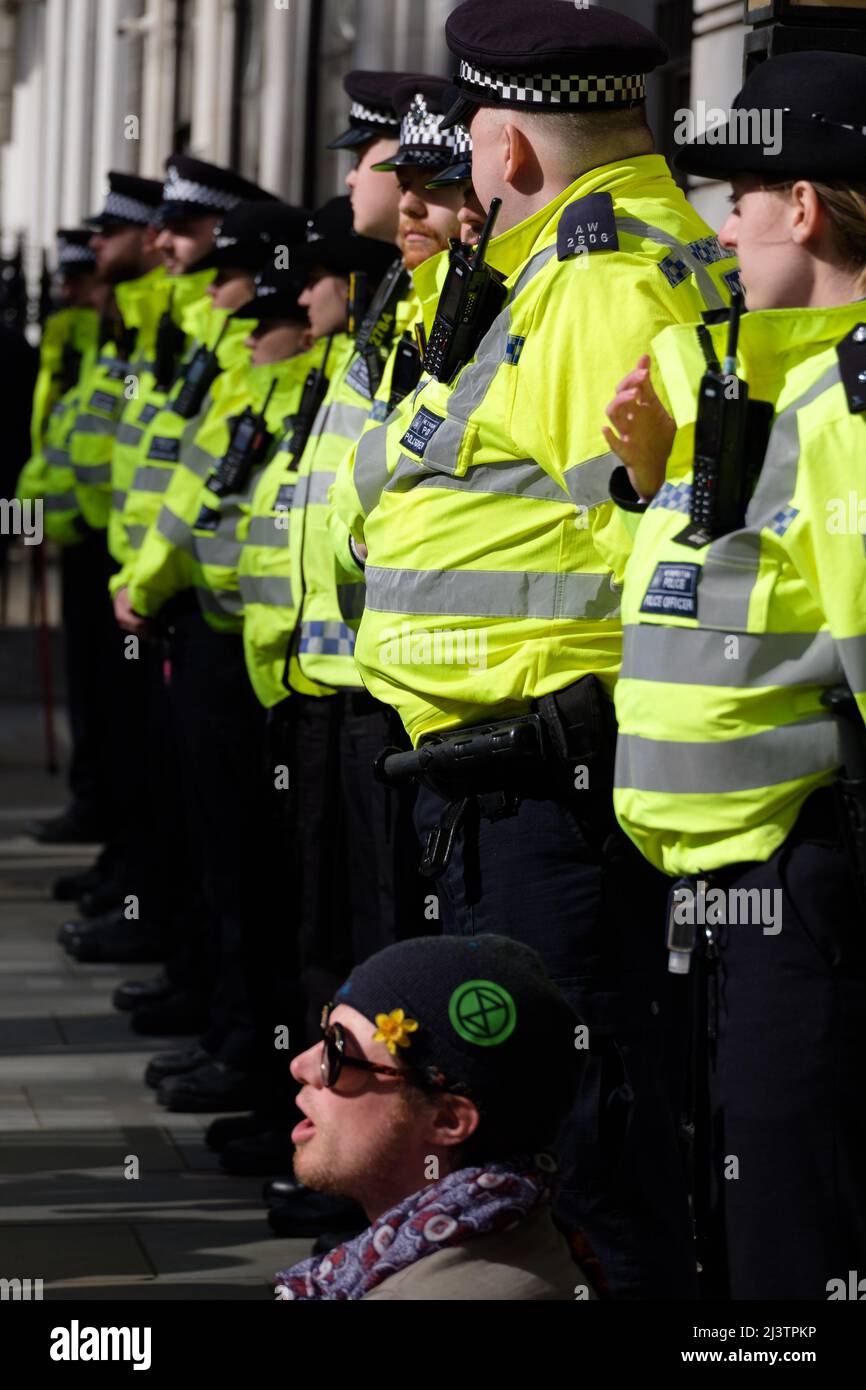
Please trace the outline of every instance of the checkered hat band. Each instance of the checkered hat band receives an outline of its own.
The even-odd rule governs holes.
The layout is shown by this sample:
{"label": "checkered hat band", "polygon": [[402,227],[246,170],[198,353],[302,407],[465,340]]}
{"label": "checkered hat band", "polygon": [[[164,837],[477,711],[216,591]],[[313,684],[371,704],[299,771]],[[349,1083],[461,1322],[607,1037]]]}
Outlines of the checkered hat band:
{"label": "checkered hat band", "polygon": [[353,100],[350,107],[350,119],[363,123],[374,123],[396,128],[398,122],[394,114],[390,111],[384,111],[367,107]]}
{"label": "checkered hat band", "polygon": [[155,208],[151,207],[142,201],[110,190],[107,195],[102,215],[143,225],[147,225],[153,218],[155,214]]}
{"label": "checkered hat band", "polygon": [[242,200],[234,194],[212,188],[192,180],[185,179],[170,173],[164,187],[163,196],[166,201],[187,202],[220,210],[229,210],[237,206]]}
{"label": "checkered hat band", "polygon": [[484,71],[461,60],[459,78],[482,93],[495,93],[498,100],[537,106],[547,109],[554,107],[586,108],[644,100],[646,95],[645,75],[641,74],[615,76],[556,74],[509,74]]}
{"label": "checkered hat band", "polygon": [[439,149],[450,152],[456,156],[471,148],[471,141],[466,130],[457,126],[443,130],[439,127],[443,116],[429,113],[420,119],[410,111],[401,123],[400,151],[424,149]]}
{"label": "checkered hat band", "polygon": [[86,263],[95,264],[95,252],[88,247],[71,244],[63,244],[60,249],[59,256],[59,264],[62,266],[75,263]]}

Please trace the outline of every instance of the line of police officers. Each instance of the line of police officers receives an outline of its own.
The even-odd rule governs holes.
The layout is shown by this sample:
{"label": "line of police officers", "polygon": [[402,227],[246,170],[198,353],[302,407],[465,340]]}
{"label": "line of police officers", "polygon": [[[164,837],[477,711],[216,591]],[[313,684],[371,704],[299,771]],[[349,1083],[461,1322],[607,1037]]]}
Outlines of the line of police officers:
{"label": "line of police officers", "polygon": [[[801,460],[803,407],[820,402],[817,433],[838,430],[836,486],[863,450],[863,401],[845,385],[866,367],[859,307],[831,298],[817,329],[808,298],[760,296],[757,266],[742,334],[752,394],[766,401],[758,508],[720,520],[716,505],[758,424],[733,437],[729,417],[694,428],[703,373],[737,381],[737,343],[723,343],[738,266],[675,185],[645,123],[645,76],[667,58],[655,36],[617,13],[541,0],[464,0],[446,23],[457,78],[362,71],[349,74],[350,128],[331,145],[354,152],[349,198],[333,199],[311,217],[225,170],[181,154],[169,158],[165,184],[115,173],[93,235],[64,233],[61,263],[70,302],[46,326],[31,457],[19,490],[44,500],[46,533],[61,544],[74,749],[72,809],[46,835],[100,834],[108,843],[94,872],[59,889],[91,914],[60,931],[77,960],[166,961],[159,979],[122,985],[114,1000],[143,1034],[193,1033],[193,1047],[153,1058],[146,1077],[170,1110],[253,1112],[209,1127],[227,1172],[288,1172],[291,1093],[281,1029],[296,1052],[352,964],[407,934],[497,931],[532,943],[586,1024],[584,1087],[559,1140],[558,1220],[579,1253],[591,1247],[617,1297],[696,1297],[698,1280],[680,1121],[688,1084],[687,983],[666,970],[668,876],[779,887],[778,854],[795,861],[778,942],[754,921],[713,937],[711,1224],[704,1287],[730,1297],[815,1297],[866,1254],[864,1122],[852,1088],[864,1041],[863,911],[829,787],[842,762],[837,721],[820,694],[844,678],[866,709],[866,564],[861,537],[816,542],[826,487]],[[866,153],[863,60],[808,53],[752,100],[790,109],[781,175],[814,178],[814,107],[846,145],[831,175],[850,185]],[[347,1229],[359,1213],[283,1178],[271,1184],[274,1230],[301,1235]],[[646,354],[660,335],[650,444],[677,426],[665,484],[635,489],[627,432],[647,400]],[[766,167],[741,148],[716,165],[698,140],[692,167],[716,176]],[[557,1058],[529,1056],[513,1087],[516,1107],[540,1066],[556,1072]],[[807,919],[826,935],[813,957],[787,949]],[[853,262],[866,265],[865,203]],[[602,431],[612,399],[622,438]],[[705,1020],[690,1041],[703,1054]]]}

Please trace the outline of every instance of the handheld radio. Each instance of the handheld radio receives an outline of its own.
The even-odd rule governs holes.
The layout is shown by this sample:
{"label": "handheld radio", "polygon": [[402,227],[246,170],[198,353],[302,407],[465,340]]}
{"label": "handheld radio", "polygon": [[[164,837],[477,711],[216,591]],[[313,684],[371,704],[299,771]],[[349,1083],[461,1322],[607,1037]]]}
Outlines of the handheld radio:
{"label": "handheld radio", "polygon": [[273,379],[262,409],[256,412],[248,405],[235,422],[228,448],[208,486],[215,495],[222,497],[238,492],[244,488],[254,467],[262,461],[272,437],[267,430],[265,422],[267,409],[277,384],[277,378]]}
{"label": "handheld radio", "polygon": [[375,395],[381,383],[384,361],[394,334],[397,308],[408,292],[410,278],[399,257],[386,273],[370,303],[358,328],[354,326],[350,310],[349,333],[356,332],[356,351],[364,360],[367,369],[371,395]]}
{"label": "handheld radio", "polygon": [[162,392],[168,392],[175,378],[177,362],[183,350],[185,335],[172,318],[170,307],[161,315],[157,331],[155,349],[155,364],[154,369],[156,389]]}
{"label": "handheld radio", "polygon": [[476,349],[502,307],[507,293],[502,274],[486,264],[484,260],[494,225],[501,206],[501,199],[494,198],[474,252],[453,241],[449,268],[427,344],[423,367],[433,378],[449,384],[460,368],[474,356]]}
{"label": "handheld radio", "polygon": [[743,296],[736,293],[732,298],[726,354],[721,369],[717,360],[711,360],[700,384],[695,435],[693,481],[689,525],[675,540],[699,549],[713,540],[743,526],[747,507],[758,478],[766,450],[773,413],[770,403],[750,399],[747,382],[736,375],[736,356]]}
{"label": "handheld radio", "polygon": [[61,394],[65,395],[77,382],[81,367],[82,353],[67,343],[63,345],[60,372],[60,384]]}
{"label": "handheld radio", "polygon": [[320,367],[312,369],[306,379],[298,409],[294,417],[291,445],[291,452],[293,459],[298,460],[305,449],[315,418],[327,392],[328,382],[326,367],[333,340],[330,336],[327,341],[325,353]]}
{"label": "handheld radio", "polygon": [[357,335],[362,319],[367,307],[368,299],[367,274],[361,271],[351,271],[349,278],[347,329],[348,333],[353,336]]}
{"label": "handheld radio", "polygon": [[171,404],[171,410],[182,418],[190,419],[198,414],[209,390],[220,371],[220,367],[217,356],[217,349],[228,325],[228,317],[222,327],[213,348],[209,350],[203,345],[196,350],[185,370],[182,385],[175,400]]}
{"label": "handheld radio", "polygon": [[421,374],[422,356],[416,343],[409,332],[405,330],[396,348],[388,405],[388,414],[417,386]]}

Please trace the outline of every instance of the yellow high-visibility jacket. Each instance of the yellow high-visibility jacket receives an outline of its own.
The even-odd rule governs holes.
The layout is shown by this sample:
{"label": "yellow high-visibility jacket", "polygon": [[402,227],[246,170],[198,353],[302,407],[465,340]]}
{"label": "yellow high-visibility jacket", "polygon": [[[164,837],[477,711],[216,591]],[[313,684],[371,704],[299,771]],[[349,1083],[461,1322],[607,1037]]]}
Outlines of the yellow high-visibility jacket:
{"label": "yellow high-visibility jacket", "polygon": [[600,431],[614,389],[662,327],[726,305],[736,265],[685,199],[659,155],[593,168],[544,208],[491,241],[488,260],[506,276],[507,301],[470,361],[449,385],[426,379],[380,428],[368,430],[358,447],[353,471],[379,498],[366,517],[366,605],[354,652],[365,684],[375,697],[395,707],[415,743],[423,734],[523,713],[533,701],[593,672],[612,691],[621,658],[620,589],[633,531],[609,497],[608,482],[617,461],[607,451]]}
{"label": "yellow high-visibility jacket", "polygon": [[[697,550],[676,541],[689,520],[697,391],[706,364],[695,327],[667,329],[651,349],[679,425],[665,483],[640,521],[623,593],[624,657],[615,699],[619,725],[614,801],[620,823],[648,859],[670,874],[696,874],[732,864],[767,860],[787,837],[808,794],[832,780],[840,762],[838,728],[820,698],[826,688],[847,681],[866,720],[866,510],[857,481],[866,453],[866,415],[852,412],[839,369],[838,344],[866,321],[863,302],[844,307],[750,312],[741,321],[737,373],[748,382],[751,398],[771,402],[776,412],[762,470],[742,527]],[[725,354],[726,325],[711,330],[719,361]]]}

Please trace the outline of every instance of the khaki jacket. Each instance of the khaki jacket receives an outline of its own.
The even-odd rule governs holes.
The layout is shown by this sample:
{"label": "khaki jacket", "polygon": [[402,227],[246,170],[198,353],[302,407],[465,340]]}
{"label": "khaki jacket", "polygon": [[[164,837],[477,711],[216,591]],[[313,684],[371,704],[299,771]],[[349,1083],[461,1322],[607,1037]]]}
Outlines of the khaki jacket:
{"label": "khaki jacket", "polygon": [[438,1251],[397,1272],[366,1295],[361,1301],[383,1300],[402,1301],[561,1301],[595,1299],[587,1278],[569,1254],[565,1240],[554,1225],[548,1205],[541,1205],[511,1231],[485,1235]]}

